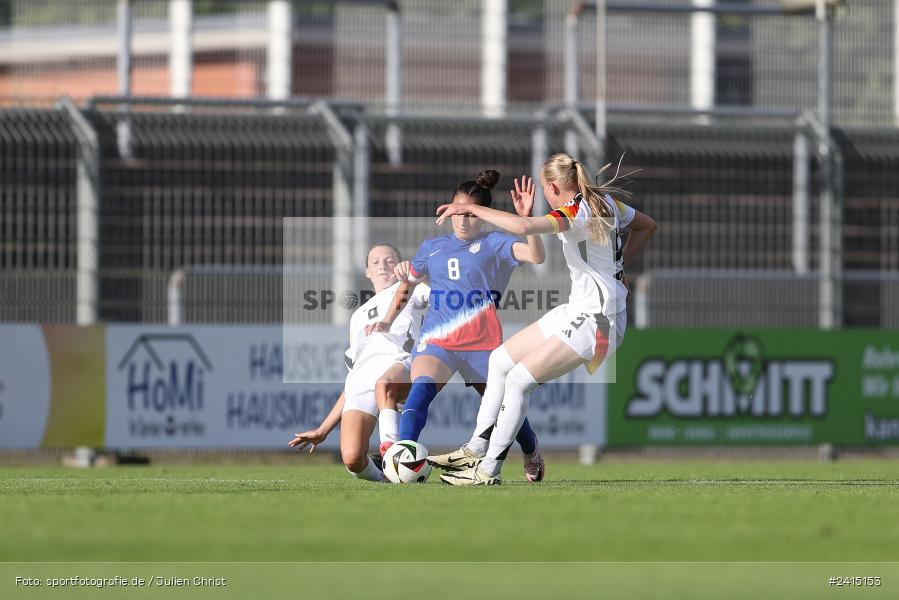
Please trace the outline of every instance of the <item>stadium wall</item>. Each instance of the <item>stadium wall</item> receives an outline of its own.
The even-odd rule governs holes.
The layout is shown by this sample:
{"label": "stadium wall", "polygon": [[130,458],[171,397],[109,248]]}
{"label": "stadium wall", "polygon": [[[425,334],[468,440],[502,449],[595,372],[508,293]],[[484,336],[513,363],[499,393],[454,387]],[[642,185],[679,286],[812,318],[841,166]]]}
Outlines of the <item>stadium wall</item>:
{"label": "stadium wall", "polygon": [[[24,324],[0,326],[0,448],[59,448],[86,446],[119,449],[150,448],[231,448],[284,449],[294,433],[316,427],[329,412],[340,393],[346,372],[343,355],[346,346],[345,331],[328,326],[304,326],[292,332],[289,343],[282,343],[282,327],[264,325],[171,327],[136,325],[116,325],[89,327]],[[572,448],[583,442],[604,444],[604,388],[563,382],[542,388],[531,402],[532,422],[546,448]],[[435,447],[450,447],[471,434],[479,398],[459,382],[449,384],[432,410],[423,441]],[[331,436],[322,447],[336,449],[339,436]]]}
{"label": "stadium wall", "polygon": [[[22,324],[0,326],[0,448],[32,449],[86,446],[116,449],[155,448],[284,449],[293,433],[318,426],[340,393],[343,377],[344,332],[331,326],[305,325],[284,339],[282,327],[265,325],[168,327],[147,325],[115,325],[87,327]],[[618,354],[615,385],[583,384],[572,377],[541,387],[531,400],[529,417],[545,448],[566,449],[585,444],[617,447],[731,445],[797,446],[826,443],[842,446],[881,446],[899,443],[899,333],[870,330],[820,331],[816,330],[651,329],[632,331]],[[450,384],[432,408],[423,442],[434,447],[452,447],[470,434],[478,403],[477,395],[460,384]],[[323,447],[336,448],[338,436],[331,436]]]}

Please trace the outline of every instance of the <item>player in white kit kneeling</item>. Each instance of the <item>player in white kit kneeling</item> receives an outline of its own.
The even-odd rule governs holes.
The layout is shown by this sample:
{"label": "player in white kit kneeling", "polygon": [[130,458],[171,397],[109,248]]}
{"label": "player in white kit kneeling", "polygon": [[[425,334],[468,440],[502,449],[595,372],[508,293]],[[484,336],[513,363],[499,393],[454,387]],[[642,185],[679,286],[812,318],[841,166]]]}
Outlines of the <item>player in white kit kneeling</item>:
{"label": "player in white kit kneeling", "polygon": [[398,250],[390,244],[380,243],[369,249],[365,274],[372,284],[376,294],[354,312],[350,321],[350,346],[344,355],[349,372],[343,391],[329,414],[316,429],[296,434],[288,445],[299,450],[308,446],[311,453],[341,423],[340,450],[342,459],[348,471],[357,478],[378,481],[384,481],[383,471],[368,455],[369,439],[378,424],[381,456],[398,438],[399,426],[397,403],[404,400],[409,387],[409,371],[412,359],[410,353],[417,341],[430,290],[427,286],[420,286],[400,312],[387,332],[365,335],[366,325],[381,321],[393,301],[399,282],[394,271],[401,258]]}

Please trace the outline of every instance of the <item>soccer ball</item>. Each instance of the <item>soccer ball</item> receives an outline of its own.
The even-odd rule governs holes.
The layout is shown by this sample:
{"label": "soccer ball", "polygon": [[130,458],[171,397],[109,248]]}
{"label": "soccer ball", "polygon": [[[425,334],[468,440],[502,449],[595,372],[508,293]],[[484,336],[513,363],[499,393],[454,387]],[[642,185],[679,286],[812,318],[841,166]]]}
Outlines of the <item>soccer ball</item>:
{"label": "soccer ball", "polygon": [[428,451],[424,445],[414,441],[406,440],[396,442],[388,449],[383,458],[383,468],[386,478],[393,483],[422,483],[426,481],[431,473],[432,467],[427,461]]}

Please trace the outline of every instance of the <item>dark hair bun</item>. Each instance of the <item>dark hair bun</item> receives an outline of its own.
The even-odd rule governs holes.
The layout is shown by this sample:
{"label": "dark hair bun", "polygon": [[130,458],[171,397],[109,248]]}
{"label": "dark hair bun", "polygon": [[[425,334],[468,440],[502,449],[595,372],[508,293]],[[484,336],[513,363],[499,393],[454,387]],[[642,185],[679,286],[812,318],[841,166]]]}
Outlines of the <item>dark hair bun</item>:
{"label": "dark hair bun", "polygon": [[500,177],[500,173],[494,170],[484,170],[478,174],[474,181],[481,186],[488,189],[493,189],[497,184]]}

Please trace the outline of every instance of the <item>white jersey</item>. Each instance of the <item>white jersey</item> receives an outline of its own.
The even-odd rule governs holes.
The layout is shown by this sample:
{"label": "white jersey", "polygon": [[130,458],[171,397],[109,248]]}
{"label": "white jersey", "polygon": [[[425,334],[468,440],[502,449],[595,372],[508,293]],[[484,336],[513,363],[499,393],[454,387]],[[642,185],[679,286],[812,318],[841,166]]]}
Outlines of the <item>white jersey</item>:
{"label": "white jersey", "polygon": [[421,284],[414,289],[409,300],[394,320],[388,333],[376,333],[366,336],[364,330],[367,325],[381,321],[391,305],[400,284],[398,282],[376,294],[355,311],[350,320],[350,346],[345,354],[346,364],[351,371],[376,357],[381,357],[390,362],[397,362],[397,355],[410,354],[419,336],[422,319],[426,311],[430,290],[427,285]]}
{"label": "white jersey", "polygon": [[621,234],[631,223],[636,213],[634,209],[607,196],[603,200],[611,209],[612,216],[607,218],[606,226],[610,233],[608,241],[601,244],[592,238],[588,226],[595,217],[588,203],[580,193],[568,203],[546,215],[553,224],[554,231],[562,241],[563,253],[569,269],[572,285],[568,303],[586,313],[601,313],[610,317],[626,310],[627,289],[620,280],[622,269],[622,245]]}

